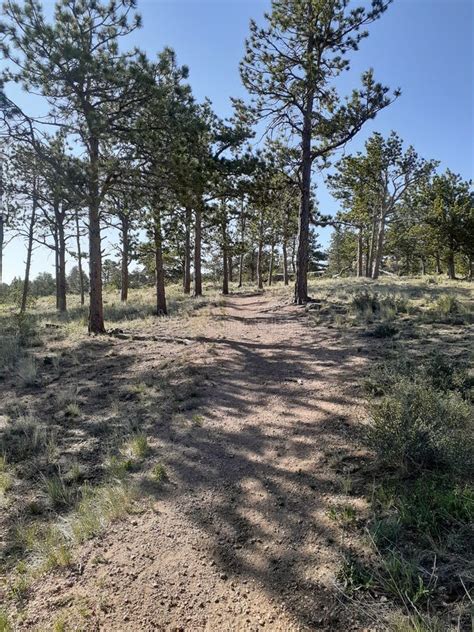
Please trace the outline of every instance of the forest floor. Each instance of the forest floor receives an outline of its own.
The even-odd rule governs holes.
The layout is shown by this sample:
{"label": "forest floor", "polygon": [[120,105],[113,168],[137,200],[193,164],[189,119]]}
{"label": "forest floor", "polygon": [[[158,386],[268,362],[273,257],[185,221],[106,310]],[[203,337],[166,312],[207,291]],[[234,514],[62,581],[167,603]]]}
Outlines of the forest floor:
{"label": "forest floor", "polygon": [[[46,328],[47,341],[35,351],[35,376],[21,384],[12,372],[0,382],[5,428],[8,415],[21,417],[26,437],[32,415],[50,434],[47,439],[48,481],[38,460],[32,474],[25,463],[15,466],[0,521],[0,546],[6,553],[0,596],[16,630],[199,631],[385,630],[390,605],[384,597],[364,606],[348,599],[336,581],[342,561],[356,551],[363,557],[369,547],[360,530],[348,528],[337,519],[338,508],[350,506],[356,521],[363,522],[368,512],[367,491],[373,476],[363,470],[371,455],[362,441],[366,400],[360,384],[375,359],[383,357],[387,340],[367,336],[364,328],[321,324],[311,311],[291,305],[286,289],[271,293],[244,292],[202,304],[201,308],[166,319],[122,322],[109,337],[64,336],[59,326]],[[34,567],[36,557],[51,557],[51,551],[27,540],[36,521],[74,526],[88,509],[73,499],[75,485],[103,486],[114,477],[126,492],[109,496],[108,519],[82,536],[64,561],[54,552],[54,561],[22,583],[29,570],[12,562],[21,548]],[[467,329],[443,326],[454,352],[465,353]],[[18,537],[18,516],[24,531]]]}

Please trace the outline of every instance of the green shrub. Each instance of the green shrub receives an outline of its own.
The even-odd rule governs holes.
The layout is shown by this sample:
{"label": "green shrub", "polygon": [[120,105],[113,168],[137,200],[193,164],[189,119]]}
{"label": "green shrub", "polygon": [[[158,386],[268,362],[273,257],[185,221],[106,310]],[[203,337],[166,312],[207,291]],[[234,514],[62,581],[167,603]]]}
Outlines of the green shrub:
{"label": "green shrub", "polygon": [[357,316],[367,320],[371,319],[380,312],[380,301],[377,293],[371,293],[366,290],[355,294],[352,299],[351,306],[352,310]]}
{"label": "green shrub", "polygon": [[19,337],[16,335],[0,335],[0,369],[8,369],[13,367],[19,359],[21,353]]}
{"label": "green shrub", "polygon": [[393,385],[393,390],[379,401],[372,402],[370,409],[370,425],[368,437],[381,462],[406,474],[417,474],[425,469],[441,468],[464,473],[473,474],[474,444],[474,425],[470,407],[455,393],[440,393],[431,387],[402,379]]}

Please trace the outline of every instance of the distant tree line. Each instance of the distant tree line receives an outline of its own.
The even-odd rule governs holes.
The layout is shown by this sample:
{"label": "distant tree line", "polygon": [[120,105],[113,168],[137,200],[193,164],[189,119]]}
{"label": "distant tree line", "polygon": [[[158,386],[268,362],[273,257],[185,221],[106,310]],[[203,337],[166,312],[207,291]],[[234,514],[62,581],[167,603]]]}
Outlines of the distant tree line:
{"label": "distant tree line", "polygon": [[[258,289],[278,278],[295,281],[295,303],[308,301],[307,273],[323,271],[325,256],[318,247],[317,228],[332,220],[319,214],[312,175],[314,167],[325,173],[331,157],[400,94],[375,81],[372,71],[364,72],[359,86],[346,97],[339,93],[337,77],[349,69],[350,57],[367,33],[367,27],[382,16],[391,0],[373,0],[364,7],[353,7],[348,0],[275,0],[262,28],[252,21],[240,73],[252,100],[247,104],[234,99],[234,114],[226,121],[218,117],[209,101],[197,102],[188,81],[188,67],[179,65],[173,50],[166,48],[152,60],[139,49],[126,49],[126,38],[142,25],[134,0],[57,0],[51,20],[46,17],[40,0],[25,0],[20,4],[6,0],[0,22],[0,49],[4,62],[0,93],[0,272],[4,246],[15,236],[27,243],[19,310],[24,311],[36,286],[29,277],[36,246],[51,249],[55,264],[54,280],[57,310],[67,311],[67,292],[74,287],[84,305],[88,293],[90,333],[104,333],[103,284],[120,288],[121,299],[126,302],[137,266],[145,271],[141,283],[153,275],[157,315],[167,314],[166,283],[180,280],[185,294],[202,295],[204,275],[219,277],[225,295],[231,281],[255,283]],[[445,261],[452,276],[459,256],[471,256],[458,228],[446,233],[452,207],[443,192],[443,181],[433,176],[434,163],[420,159],[411,148],[404,153],[396,134],[385,140],[377,134],[367,144],[367,154],[342,159],[331,179],[331,188],[343,205],[330,250],[330,269],[356,265],[357,272],[376,277],[395,251],[400,265],[414,267],[415,252],[407,245],[425,215],[433,233],[424,259]],[[7,96],[11,82],[41,97],[41,117],[23,110]],[[104,236],[114,231],[119,235],[116,251],[118,265],[104,259]],[[266,125],[265,142],[255,144],[255,124]],[[67,261],[75,260],[75,284],[67,278]]]}

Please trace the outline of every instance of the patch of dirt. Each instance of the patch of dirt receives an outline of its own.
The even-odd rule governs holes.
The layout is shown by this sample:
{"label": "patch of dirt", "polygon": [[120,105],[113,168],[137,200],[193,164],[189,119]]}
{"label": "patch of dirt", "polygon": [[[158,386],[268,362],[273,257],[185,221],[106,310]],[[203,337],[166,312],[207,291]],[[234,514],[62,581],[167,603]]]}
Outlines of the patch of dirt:
{"label": "patch of dirt", "polygon": [[[141,380],[158,388],[162,363],[179,361],[196,375],[197,390],[185,397],[179,415],[164,417],[158,408],[145,413],[153,448],[167,472],[167,480],[137,512],[112,526],[104,535],[78,549],[73,568],[45,576],[33,586],[18,630],[43,630],[63,613],[70,613],[71,629],[112,631],[233,631],[362,630],[367,626],[376,629],[364,613],[351,611],[344,605],[334,580],[343,555],[360,545],[357,535],[341,529],[327,514],[336,503],[347,502],[363,513],[364,501],[353,491],[345,497],[340,480],[349,475],[356,479],[359,460],[364,455],[358,447],[361,407],[357,386],[367,361],[369,342],[354,332],[315,327],[306,311],[262,295],[235,295],[210,310],[209,319],[160,320],[145,339],[96,339],[84,344],[78,357],[71,356],[67,379],[78,387],[82,414],[74,423],[79,433],[82,425],[99,422],[104,401],[132,381]],[[133,416],[134,401],[126,401],[128,414]],[[178,379],[173,385],[178,396],[181,387]]]}

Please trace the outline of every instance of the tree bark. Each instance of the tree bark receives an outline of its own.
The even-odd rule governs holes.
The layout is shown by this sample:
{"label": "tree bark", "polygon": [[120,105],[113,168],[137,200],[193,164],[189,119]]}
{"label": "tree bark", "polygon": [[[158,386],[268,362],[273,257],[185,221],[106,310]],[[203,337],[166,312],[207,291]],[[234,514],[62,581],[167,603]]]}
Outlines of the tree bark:
{"label": "tree bark", "polygon": [[246,219],[244,211],[244,201],[242,198],[241,215],[241,242],[240,247],[241,249],[239,259],[239,278],[238,287],[241,288],[243,284],[243,279],[244,257],[244,253],[245,231]]}
{"label": "tree bark", "polygon": [[75,217],[76,225],[76,242],[77,246],[78,266],[80,285],[80,296],[81,306],[83,306],[85,302],[85,295],[84,280],[82,264],[82,252],[80,240],[79,214],[76,209]]}
{"label": "tree bark", "polygon": [[128,268],[130,257],[129,248],[130,250],[130,235],[129,237],[130,221],[128,215],[125,213],[120,213],[119,215],[121,223],[121,235],[122,239],[121,256],[121,302],[127,302],[128,298],[129,278],[129,272]]}
{"label": "tree bark", "polygon": [[89,327],[89,333],[101,334],[105,332],[103,309],[102,264],[101,239],[100,214],[99,183],[99,140],[95,137],[90,138],[90,180],[89,203],[89,212],[88,216],[89,224],[89,254],[90,288]]}
{"label": "tree bark", "polygon": [[442,274],[441,261],[441,259],[439,254],[438,252],[435,254],[436,274]]}
{"label": "tree bark", "polygon": [[306,303],[308,299],[307,284],[309,237],[310,211],[311,173],[312,168],[311,147],[312,125],[311,117],[313,106],[313,92],[309,93],[304,119],[302,138],[301,191],[301,201],[298,225],[298,235],[297,239],[298,245],[296,260],[296,268],[295,291],[294,299],[295,303],[301,305]]}
{"label": "tree bark", "polygon": [[263,251],[263,243],[260,239],[258,246],[257,257],[256,271],[257,277],[257,283],[258,289],[263,289],[262,265]]}
{"label": "tree bark", "polygon": [[[0,210],[0,286],[3,282],[3,254],[4,234],[4,217],[2,212]],[[1,179],[0,182],[0,206],[1,204],[1,197],[2,193],[1,188]],[[1,171],[0,173],[0,180],[1,178]]]}
{"label": "tree bark", "polygon": [[163,252],[162,248],[163,244],[161,222],[161,213],[159,209],[155,209],[154,214],[154,233],[155,255],[155,270],[156,292],[156,314],[159,316],[167,314],[167,310],[165,288],[164,268],[163,263]]}
{"label": "tree bark", "polygon": [[230,254],[228,254],[228,278],[230,283],[232,283],[234,279],[234,265],[233,256]]}
{"label": "tree bark", "polygon": [[57,216],[61,218],[58,224],[58,271],[57,286],[58,310],[63,313],[67,311],[66,284],[66,247],[64,227],[64,212],[62,212]]}
{"label": "tree bark", "polygon": [[368,267],[367,265],[368,271],[367,276],[372,276],[373,269],[374,265],[374,261],[376,249],[377,231],[377,217],[375,212],[372,219],[372,229],[369,246],[368,263]]}
{"label": "tree bark", "polygon": [[32,254],[34,233],[36,219],[37,203],[37,182],[35,176],[33,184],[32,209],[28,231],[27,256],[25,266],[25,276],[23,286],[22,296],[20,310],[20,314],[24,314],[26,310],[30,279],[30,274]]}
{"label": "tree bark", "polygon": [[362,228],[359,228],[358,234],[358,238],[357,261],[357,276],[362,278],[363,274],[363,239]]}
{"label": "tree bark", "polygon": [[228,256],[228,247],[227,224],[227,218],[225,213],[224,213],[221,225],[222,250],[223,270],[222,293],[224,295],[229,295],[229,279]]}
{"label": "tree bark", "polygon": [[183,287],[184,294],[190,294],[191,290],[191,233],[192,211],[191,207],[187,206],[185,210],[185,227],[184,250],[184,264]]}
{"label": "tree bark", "polygon": [[269,271],[268,286],[272,286],[273,273],[274,267],[274,244],[271,245],[271,250],[269,267]]}
{"label": "tree bark", "polygon": [[202,271],[201,267],[202,235],[202,210],[200,206],[199,208],[195,209],[195,217],[194,262],[194,297],[202,296]]}
{"label": "tree bark", "polygon": [[283,259],[284,284],[286,286],[288,286],[289,282],[288,262],[287,245],[287,241],[285,238],[282,245]]}
{"label": "tree bark", "polygon": [[451,246],[448,251],[447,260],[447,269],[448,277],[453,280],[456,279],[455,265],[454,250]]}
{"label": "tree bark", "polygon": [[377,234],[376,249],[374,257],[373,267],[372,272],[372,279],[376,279],[379,277],[383,253],[384,242],[385,226],[385,213],[381,211],[381,213],[377,229]]}

